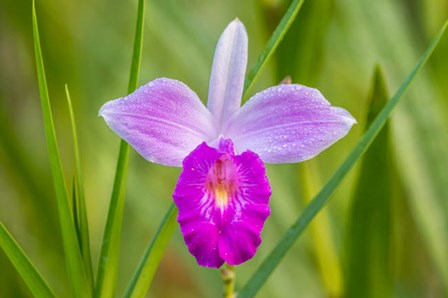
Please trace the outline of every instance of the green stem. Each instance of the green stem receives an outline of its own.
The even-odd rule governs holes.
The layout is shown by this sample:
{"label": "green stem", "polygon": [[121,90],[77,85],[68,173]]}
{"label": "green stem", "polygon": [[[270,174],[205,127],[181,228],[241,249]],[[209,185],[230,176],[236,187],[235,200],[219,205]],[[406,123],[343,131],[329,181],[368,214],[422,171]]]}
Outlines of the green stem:
{"label": "green stem", "polygon": [[223,280],[224,286],[224,298],[232,298],[236,297],[234,290],[235,288],[235,276],[234,267],[230,265],[226,264],[226,267],[222,269],[221,274]]}

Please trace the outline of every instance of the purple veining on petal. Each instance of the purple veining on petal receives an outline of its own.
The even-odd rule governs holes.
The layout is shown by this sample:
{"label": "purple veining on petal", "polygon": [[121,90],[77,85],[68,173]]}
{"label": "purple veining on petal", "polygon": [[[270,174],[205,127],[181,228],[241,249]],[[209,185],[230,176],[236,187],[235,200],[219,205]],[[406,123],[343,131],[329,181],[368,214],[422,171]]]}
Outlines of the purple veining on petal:
{"label": "purple veining on petal", "polygon": [[[183,169],[173,195],[174,200],[179,210],[178,221],[190,252],[194,255],[200,265],[219,268],[224,262],[234,265],[240,264],[252,258],[261,242],[260,234],[265,221],[270,213],[268,204],[271,191],[263,163],[256,154],[250,151],[237,155],[210,147],[206,143],[202,143],[184,159]],[[229,140],[224,140],[221,148],[229,149]]]}
{"label": "purple veining on petal", "polygon": [[351,127],[356,121],[347,111],[341,108],[331,106],[318,90],[300,85],[292,84],[273,87],[254,95],[243,107],[239,109],[229,121],[223,133],[224,137],[232,139],[237,153],[242,152],[248,149],[257,153],[264,162],[271,163],[286,163],[299,162],[313,157],[347,134]]}
{"label": "purple veining on petal", "polygon": [[203,141],[208,141],[216,136],[216,130],[212,120],[212,115],[205,107],[194,92],[187,86],[179,81],[161,78],[153,81],[143,86],[128,96],[104,104],[99,113],[116,133],[125,140],[138,152],[149,161],[170,166],[181,166],[182,160]]}
{"label": "purple veining on petal", "polygon": [[216,47],[212,68],[210,79],[209,93],[207,106],[213,115],[215,123],[218,128],[222,126],[227,120],[240,106],[244,83],[244,79],[247,63],[248,39],[245,27],[237,18],[229,24],[224,31],[221,36]]}

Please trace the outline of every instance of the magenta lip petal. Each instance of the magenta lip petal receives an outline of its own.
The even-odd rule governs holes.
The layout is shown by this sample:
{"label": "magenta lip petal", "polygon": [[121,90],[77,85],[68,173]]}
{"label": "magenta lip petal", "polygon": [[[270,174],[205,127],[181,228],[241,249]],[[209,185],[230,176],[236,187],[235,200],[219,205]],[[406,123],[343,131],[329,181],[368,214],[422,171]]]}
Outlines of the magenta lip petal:
{"label": "magenta lip petal", "polygon": [[[204,266],[218,268],[225,262],[232,265],[240,264],[252,258],[261,242],[260,234],[266,220],[270,213],[269,202],[271,191],[265,172],[264,165],[255,153],[248,151],[236,156],[210,147],[203,143],[184,159],[183,169],[173,195],[174,200],[179,210],[178,220],[184,239],[191,254],[195,256],[199,264]],[[224,200],[219,191],[219,185],[224,185],[228,194]],[[229,148],[227,143],[223,148]],[[218,185],[214,187],[209,185]],[[215,173],[218,177],[214,177]]]}
{"label": "magenta lip petal", "polygon": [[126,97],[111,101],[103,105],[99,112],[110,128],[126,141],[142,156],[149,161],[168,166],[181,166],[183,159],[202,142],[216,137],[216,133],[211,114],[202,103],[194,92],[186,85],[176,80],[161,78],[148,83]]}
{"label": "magenta lip petal", "polygon": [[341,108],[331,106],[318,90],[301,85],[292,84],[273,87],[259,93],[254,96],[233,115],[223,133],[224,137],[232,139],[237,154],[248,149],[256,153],[265,163],[290,163],[303,161],[312,158],[347,134],[351,127],[356,121],[347,111]]}
{"label": "magenta lip petal", "polygon": [[263,163],[255,153],[247,151],[242,154],[234,157],[235,163],[239,169],[241,185],[241,192],[233,198],[227,211],[222,220],[223,224],[222,235],[220,239],[219,248],[220,254],[227,263],[231,265],[238,265],[252,258],[261,242],[260,234],[265,221],[270,214],[269,203],[269,198],[271,194],[271,190],[266,177]]}
{"label": "magenta lip petal", "polygon": [[195,256],[199,265],[208,267],[217,268],[221,267],[223,265],[224,261],[219,254],[218,247],[220,236],[219,231],[216,226],[210,223],[204,222],[198,223],[200,222],[193,221],[189,224],[187,220],[184,221],[179,219],[179,222],[181,226],[181,231],[184,236],[185,241],[191,254]]}

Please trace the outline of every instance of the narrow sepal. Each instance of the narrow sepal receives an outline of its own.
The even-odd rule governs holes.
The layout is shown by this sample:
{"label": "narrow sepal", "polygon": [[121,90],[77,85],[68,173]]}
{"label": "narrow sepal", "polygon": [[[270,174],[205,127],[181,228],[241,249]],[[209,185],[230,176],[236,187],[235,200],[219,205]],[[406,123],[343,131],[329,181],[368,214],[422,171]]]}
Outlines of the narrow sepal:
{"label": "narrow sepal", "polygon": [[214,116],[214,121],[219,128],[222,127],[230,116],[240,107],[246,69],[248,52],[248,39],[245,27],[237,18],[229,24],[222,34],[216,47],[212,68],[210,80],[208,103],[208,108]]}

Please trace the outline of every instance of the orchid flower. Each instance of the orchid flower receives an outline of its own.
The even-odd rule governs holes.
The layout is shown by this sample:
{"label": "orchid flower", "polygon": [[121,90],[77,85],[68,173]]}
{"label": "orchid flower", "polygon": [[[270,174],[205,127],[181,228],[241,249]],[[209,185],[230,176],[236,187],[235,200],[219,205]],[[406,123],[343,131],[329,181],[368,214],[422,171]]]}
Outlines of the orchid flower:
{"label": "orchid flower", "polygon": [[158,164],[183,168],[172,197],[178,209],[178,222],[188,249],[200,265],[218,268],[226,262],[230,265],[238,265],[252,258],[261,242],[261,231],[266,220],[270,214],[269,201],[271,190],[265,171],[264,163],[293,163],[310,159],[346,135],[356,121],[345,109],[331,106],[318,90],[297,84],[291,84],[275,86],[258,93],[240,107],[247,61],[248,39],[244,25],[237,19],[229,24],[222,34],[217,45],[212,65],[207,108],[203,105],[197,95],[186,85],[173,79],[161,78],[152,81],[125,97],[110,101],[103,105],[99,112],[109,127],[128,143],[147,160]]}

